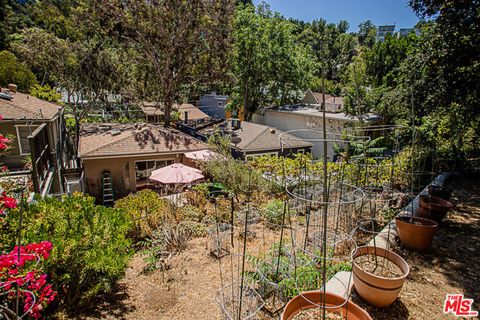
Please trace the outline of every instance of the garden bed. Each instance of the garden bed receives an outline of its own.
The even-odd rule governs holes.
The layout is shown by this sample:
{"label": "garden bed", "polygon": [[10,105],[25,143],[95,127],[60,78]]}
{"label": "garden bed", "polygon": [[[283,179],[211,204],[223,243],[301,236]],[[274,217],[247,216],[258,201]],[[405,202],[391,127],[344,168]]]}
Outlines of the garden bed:
{"label": "garden bed", "polygon": [[444,301],[447,294],[458,294],[463,293],[466,297],[474,299],[474,310],[480,310],[480,291],[478,290],[480,273],[479,263],[480,241],[480,183],[468,181],[453,193],[452,200],[456,205],[449,213],[435,236],[432,248],[428,251],[423,253],[402,248],[400,244],[394,250],[406,260],[412,270],[402,289],[399,297],[390,307],[383,309],[373,307],[364,302],[354,291],[352,300],[368,311],[373,319],[431,319],[456,318],[452,315],[446,316],[443,312]]}

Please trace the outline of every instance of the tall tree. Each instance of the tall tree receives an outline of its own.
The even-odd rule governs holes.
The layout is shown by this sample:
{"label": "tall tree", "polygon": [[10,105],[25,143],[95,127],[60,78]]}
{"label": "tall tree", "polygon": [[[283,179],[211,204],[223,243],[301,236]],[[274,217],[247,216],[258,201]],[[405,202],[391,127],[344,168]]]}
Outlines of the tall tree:
{"label": "tall tree", "polygon": [[214,82],[225,73],[225,65],[228,60],[232,19],[233,19],[234,4],[233,0],[216,0],[212,1],[198,0],[175,0],[167,1],[159,0],[147,1],[139,0],[115,1],[101,0],[91,0],[88,11],[92,18],[111,28],[113,36],[123,43],[126,49],[136,53],[135,59],[138,95],[144,99],[157,102],[163,107],[165,121],[165,126],[169,126],[171,113],[173,104],[180,99],[184,91],[200,82]]}
{"label": "tall tree", "polygon": [[359,24],[358,29],[359,27],[358,36],[358,40],[360,45],[364,46],[371,47],[374,45],[376,38],[376,28],[374,24],[369,20],[367,20]]}
{"label": "tall tree", "polygon": [[125,66],[127,60],[123,58],[122,52],[106,39],[87,37],[74,41],[67,39],[60,39],[53,34],[42,29],[32,28],[23,30],[19,41],[13,44],[13,47],[20,57],[30,65],[45,81],[55,85],[66,93],[68,103],[75,121],[75,148],[78,152],[80,124],[98,102],[107,100],[109,95],[115,93],[121,93],[123,86],[123,79],[126,73]]}
{"label": "tall tree", "polygon": [[273,104],[284,104],[295,102],[308,86],[311,80],[315,65],[307,47],[302,44],[294,34],[295,26],[278,15],[274,14],[265,7],[261,7],[257,13],[252,5],[236,11],[235,21],[233,64],[234,82],[232,97],[235,107],[245,106],[246,118],[249,120],[258,107]]}

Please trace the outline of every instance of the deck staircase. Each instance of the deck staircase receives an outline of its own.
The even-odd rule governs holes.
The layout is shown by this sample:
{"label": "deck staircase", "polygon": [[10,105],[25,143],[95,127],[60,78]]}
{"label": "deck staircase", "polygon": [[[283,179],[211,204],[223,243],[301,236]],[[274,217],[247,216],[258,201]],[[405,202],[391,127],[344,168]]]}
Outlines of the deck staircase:
{"label": "deck staircase", "polygon": [[104,171],[102,177],[102,202],[104,206],[113,206],[114,202],[114,195],[113,190],[112,179],[109,171]]}

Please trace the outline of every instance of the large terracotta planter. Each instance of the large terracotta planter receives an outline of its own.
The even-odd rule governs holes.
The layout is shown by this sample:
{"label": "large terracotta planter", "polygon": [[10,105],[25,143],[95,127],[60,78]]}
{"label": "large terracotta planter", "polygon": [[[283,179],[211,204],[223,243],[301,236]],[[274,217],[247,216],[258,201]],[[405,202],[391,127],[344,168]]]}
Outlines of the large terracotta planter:
{"label": "large terracotta planter", "polygon": [[[396,253],[379,247],[368,246],[364,246],[358,248],[353,257],[353,275],[354,285],[357,292],[364,300],[374,306],[382,308],[388,306],[395,301],[400,292],[405,280],[409,273],[409,267],[406,261]],[[402,277],[388,278],[372,274],[363,270],[360,265],[358,265],[355,259],[365,254],[374,254],[380,257],[387,259],[399,267],[403,274]]]}
{"label": "large terracotta planter", "polygon": [[420,251],[428,250],[431,246],[433,239],[434,234],[438,228],[438,223],[432,220],[424,218],[416,217],[402,216],[396,217],[396,225],[399,237],[402,243],[408,248]]}
{"label": "large terracotta planter", "polygon": [[[325,295],[326,299],[325,303],[328,308],[327,310],[331,312],[341,313],[344,318],[351,320],[373,320],[366,311],[354,303],[350,301],[345,302],[345,298],[327,291]],[[298,295],[287,303],[281,316],[281,320],[289,320],[302,311],[309,309],[318,308],[323,302],[323,292],[319,291],[308,291]],[[340,307],[335,307],[335,306],[343,305]]]}
{"label": "large terracotta planter", "polygon": [[424,195],[419,196],[419,209],[418,213],[420,217],[431,219],[437,222],[441,222],[445,217],[447,213],[453,206],[450,202],[439,197]]}

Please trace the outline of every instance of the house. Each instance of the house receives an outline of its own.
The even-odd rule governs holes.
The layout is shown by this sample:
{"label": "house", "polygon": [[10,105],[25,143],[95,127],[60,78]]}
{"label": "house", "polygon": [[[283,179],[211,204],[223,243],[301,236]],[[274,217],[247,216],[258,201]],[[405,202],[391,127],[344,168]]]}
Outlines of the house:
{"label": "house", "polygon": [[416,28],[400,28],[398,32],[398,37],[405,37],[409,35],[411,33],[415,33],[416,36],[419,36],[420,34],[420,29]]}
{"label": "house", "polygon": [[[322,137],[318,134],[323,131],[323,112],[320,105],[302,103],[302,104],[286,106],[265,108],[253,117],[254,122],[263,124],[270,127],[274,127],[284,131],[296,130],[292,135],[302,138],[313,143],[312,150],[312,154],[314,158],[320,158],[323,154],[323,143],[313,141]],[[332,139],[342,133],[344,128],[352,124],[359,123],[360,118],[348,115],[342,112],[325,112],[327,131],[329,133],[328,138]],[[365,123],[374,124],[382,119],[377,115],[369,114],[362,118]],[[331,161],[335,160],[334,144],[329,142],[327,151],[328,157]]]}
{"label": "house", "polygon": [[309,142],[287,134],[282,137],[289,138],[281,141],[280,136],[283,132],[275,128],[246,121],[233,120],[211,126],[207,126],[198,130],[197,135],[203,136],[205,139],[213,134],[217,133],[223,136],[229,136],[231,140],[231,152],[233,157],[239,159],[245,159],[265,155],[271,155],[288,156],[297,153],[307,153],[311,151],[313,144]]}
{"label": "house", "polygon": [[[203,112],[198,108],[191,104],[186,103],[178,105],[174,103],[172,110],[178,112],[181,120],[199,120],[209,118],[209,115]],[[164,120],[164,113],[162,109],[163,108],[161,104],[144,102],[141,108],[145,116],[145,121],[148,123],[162,123]]]}
{"label": "house", "polygon": [[[340,112],[343,110],[344,102],[342,97],[338,97],[325,94],[325,106],[327,112]],[[323,97],[322,93],[314,92],[310,90],[307,90],[303,99],[301,103],[321,106],[323,102]]]}
{"label": "house", "polygon": [[113,194],[115,198],[123,196],[131,192],[150,186],[149,177],[152,171],[175,162],[183,162],[183,153],[194,151],[208,149],[207,144],[192,137],[173,129],[167,129],[161,126],[143,123],[144,124],[86,124],[81,127],[79,153],[84,169],[85,178],[88,192],[93,195],[99,197],[104,195],[106,174],[113,188]]}
{"label": "house", "polygon": [[207,114],[211,117],[215,117],[221,119],[226,119],[226,113],[225,109],[228,101],[228,96],[224,95],[219,95],[214,91],[209,94],[205,94],[201,96],[198,102],[198,106],[200,110]]}
{"label": "house", "polygon": [[64,118],[64,107],[57,104],[45,101],[25,93],[17,92],[15,85],[9,85],[9,89],[1,89],[0,98],[0,114],[3,118],[0,122],[0,133],[12,139],[11,151],[0,157],[0,162],[8,167],[11,176],[23,174],[31,179],[34,191],[42,195],[63,192],[64,188],[61,170],[67,166],[68,162],[67,133]]}
{"label": "house", "polygon": [[382,42],[383,41],[384,41],[388,34],[389,35],[393,35],[395,32],[395,25],[385,25],[381,26],[378,26],[377,30],[376,41]]}

